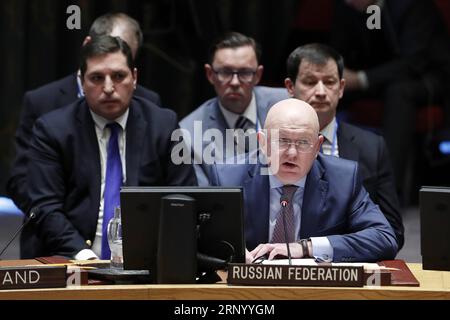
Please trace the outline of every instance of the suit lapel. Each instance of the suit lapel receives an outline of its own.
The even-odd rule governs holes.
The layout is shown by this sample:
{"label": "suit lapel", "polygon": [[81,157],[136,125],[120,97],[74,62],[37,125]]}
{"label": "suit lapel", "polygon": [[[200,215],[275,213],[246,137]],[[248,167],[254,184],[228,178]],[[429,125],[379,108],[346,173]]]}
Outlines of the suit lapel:
{"label": "suit lapel", "polygon": [[267,101],[263,101],[265,100],[256,87],[254,90],[255,96],[257,113],[258,119],[262,127],[264,127],[265,120],[268,112],[268,108],[266,104],[267,104]]}
{"label": "suit lapel", "polygon": [[[82,164],[80,166],[81,170],[84,172],[86,181],[89,181],[90,187],[91,188],[90,195],[92,199],[92,203],[98,205],[100,201],[101,175],[100,158],[99,148],[97,136],[95,130],[95,125],[89,110],[89,108],[84,99],[78,104],[77,116],[79,127],[79,131],[81,138],[81,143],[86,155],[81,157]],[[93,211],[98,213],[98,207]]]}
{"label": "suit lapel", "polygon": [[307,238],[313,235],[313,232],[320,229],[320,225],[321,216],[325,206],[325,201],[328,190],[328,182],[323,179],[324,170],[319,161],[317,159],[313,164],[312,168],[306,179],[301,214],[301,219],[300,238]]}
{"label": "suit lapel", "polygon": [[261,167],[258,165],[252,167],[248,172],[249,176],[244,182],[243,185],[245,191],[244,198],[246,205],[246,217],[245,221],[246,225],[245,229],[247,242],[253,247],[259,244],[268,242],[269,229],[270,187],[268,175],[261,175],[259,171]]}
{"label": "suit lapel", "polygon": [[[226,145],[226,129],[229,127],[220,109],[218,99],[214,99],[211,104],[207,105],[205,109],[205,114],[204,121],[202,125],[203,133],[210,129],[215,129],[221,132],[223,139],[222,141],[223,145],[223,149],[216,145],[214,150],[216,159],[225,159],[227,154],[225,149]],[[211,144],[211,139],[203,139],[203,151],[209,145]],[[232,148],[235,146],[231,144],[227,147]],[[230,153],[234,151],[234,149],[230,149]]]}
{"label": "suit lapel", "polygon": [[[339,126],[338,134],[339,156],[342,158],[358,162],[359,166],[359,173],[363,180],[366,181],[373,177],[376,179],[377,172],[367,166],[369,162],[368,163],[366,156],[362,152],[365,146],[358,140],[353,127],[345,123],[340,123]],[[371,186],[371,183],[365,185],[366,188],[373,188],[376,186]],[[370,147],[366,152],[370,152]]]}
{"label": "suit lapel", "polygon": [[139,179],[140,157],[142,153],[143,144],[146,138],[146,129],[147,123],[142,116],[139,108],[136,103],[132,100],[129,111],[126,130],[126,177],[127,175],[126,185],[131,186],[135,186],[139,184]]}
{"label": "suit lapel", "polygon": [[358,148],[355,146],[354,141],[355,137],[353,133],[349,130],[346,124],[340,121],[337,135],[338,139],[339,155],[342,159],[343,158],[359,162],[359,155]]}
{"label": "suit lapel", "polygon": [[215,128],[221,130],[219,131],[223,131],[228,128],[228,126],[224,117],[220,109],[219,104],[217,99],[213,99],[215,100],[210,104],[209,104],[205,110],[206,115],[203,130],[205,130]]}

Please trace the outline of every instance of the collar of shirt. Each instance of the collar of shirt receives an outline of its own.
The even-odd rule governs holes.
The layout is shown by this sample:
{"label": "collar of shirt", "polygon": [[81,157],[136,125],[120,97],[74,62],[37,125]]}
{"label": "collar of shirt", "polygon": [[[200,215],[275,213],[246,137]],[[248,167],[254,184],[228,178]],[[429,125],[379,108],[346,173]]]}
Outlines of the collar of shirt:
{"label": "collar of shirt", "polygon": [[[272,189],[281,188],[285,185],[274,175],[272,174],[269,175],[269,180],[271,190]],[[304,189],[305,184],[306,180],[306,176],[293,183],[292,184]]]}
{"label": "collar of shirt", "polygon": [[256,99],[254,94],[253,92],[251,101],[249,105],[246,109],[242,114],[237,114],[232,112],[228,110],[219,102],[219,106],[229,128],[234,128],[234,126],[237,120],[241,115],[245,117],[250,120],[253,124],[256,124],[258,120],[257,119],[257,114]]}
{"label": "collar of shirt", "polygon": [[[106,119],[90,110],[93,120],[95,124],[96,130],[96,131],[101,134],[98,136],[103,136],[104,130],[106,125],[112,121]],[[122,115],[114,120],[117,123],[121,126],[124,131],[125,131],[126,127],[126,125],[129,113],[129,108],[128,108],[123,115]]]}
{"label": "collar of shirt", "polygon": [[78,69],[76,77],[78,93],[77,92],[77,97],[79,98],[84,97],[84,91],[82,86],[81,77],[81,71],[79,70]]}

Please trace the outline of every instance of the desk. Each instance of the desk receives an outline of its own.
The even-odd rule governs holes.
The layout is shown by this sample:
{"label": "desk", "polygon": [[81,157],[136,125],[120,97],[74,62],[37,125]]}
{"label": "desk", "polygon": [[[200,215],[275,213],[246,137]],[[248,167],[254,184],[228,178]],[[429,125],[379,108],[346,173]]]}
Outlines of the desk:
{"label": "desk", "polygon": [[228,286],[224,284],[200,285],[119,285],[85,286],[71,287],[59,289],[10,290],[0,291],[0,299],[127,299],[140,300],[155,299],[172,300],[176,299],[183,300],[289,300],[297,300],[312,299],[316,300],[339,299],[450,299],[450,272],[422,270],[421,264],[407,264],[421,284],[421,287],[366,287],[362,288],[298,287],[261,287],[239,286]]}

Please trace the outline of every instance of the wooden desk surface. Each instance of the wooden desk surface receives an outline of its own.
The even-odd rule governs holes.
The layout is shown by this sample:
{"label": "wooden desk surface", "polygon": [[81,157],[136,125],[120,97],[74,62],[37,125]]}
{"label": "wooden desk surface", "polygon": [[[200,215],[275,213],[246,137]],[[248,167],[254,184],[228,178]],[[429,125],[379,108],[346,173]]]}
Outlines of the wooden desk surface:
{"label": "wooden desk surface", "polygon": [[4,290],[0,291],[0,299],[130,299],[137,300],[156,299],[171,300],[175,299],[186,300],[275,300],[284,299],[288,300],[307,299],[321,300],[332,299],[436,299],[450,300],[450,272],[422,270],[421,264],[407,264],[421,284],[421,287],[374,287],[352,288],[316,287],[265,287],[243,286],[228,286],[224,284],[200,285],[113,285],[68,287],[60,289]]}

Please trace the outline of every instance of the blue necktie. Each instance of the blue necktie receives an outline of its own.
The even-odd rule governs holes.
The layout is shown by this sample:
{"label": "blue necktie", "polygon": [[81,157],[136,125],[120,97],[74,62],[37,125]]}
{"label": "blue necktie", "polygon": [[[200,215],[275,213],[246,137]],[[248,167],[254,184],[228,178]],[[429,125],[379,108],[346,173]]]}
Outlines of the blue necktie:
{"label": "blue necktie", "polygon": [[114,211],[115,207],[120,205],[120,188],[122,184],[122,164],[119,149],[118,138],[121,128],[119,124],[115,123],[111,123],[106,126],[110,129],[111,133],[108,144],[107,155],[104,196],[104,203],[102,231],[102,246],[101,259],[109,261],[111,254],[108,242],[107,231],[107,227],[110,220],[114,215]]}

